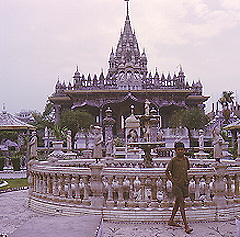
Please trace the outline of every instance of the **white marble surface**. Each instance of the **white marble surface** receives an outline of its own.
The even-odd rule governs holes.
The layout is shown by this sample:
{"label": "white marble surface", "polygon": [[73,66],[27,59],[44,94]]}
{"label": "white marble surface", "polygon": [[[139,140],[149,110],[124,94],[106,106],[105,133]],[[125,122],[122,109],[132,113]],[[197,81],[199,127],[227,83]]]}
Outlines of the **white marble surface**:
{"label": "white marble surface", "polygon": [[[189,235],[185,233],[183,228],[170,227],[164,223],[156,224],[151,223],[149,224],[134,223],[130,224],[120,223],[104,222],[104,237],[170,237],[174,236],[179,237],[189,236],[204,237],[213,237],[217,236],[228,237],[236,237],[236,225],[234,219],[233,221],[223,222],[194,223],[189,223],[195,230]],[[8,236],[12,233],[19,227],[29,220],[34,217],[46,216],[41,214],[35,213],[26,208],[27,190],[22,191],[17,191],[5,193],[0,194],[0,235],[8,235]]]}
{"label": "white marble surface", "polygon": [[195,237],[221,237],[219,236],[226,237],[236,237],[236,226],[235,221],[229,221],[227,222],[219,222],[197,223],[190,223],[190,225],[195,230],[190,234],[186,234],[183,227],[171,227],[164,223],[157,224],[153,223],[146,224],[140,223],[127,224],[121,223],[116,223],[104,222],[104,237],[174,237],[172,236],[179,237],[186,237],[190,236]]}
{"label": "white marble surface", "polygon": [[0,235],[9,235],[28,220],[33,217],[37,216],[41,216],[41,214],[37,214],[27,209],[25,203],[26,205],[27,190],[23,190],[25,191],[16,191],[4,193],[1,193],[0,196]]}

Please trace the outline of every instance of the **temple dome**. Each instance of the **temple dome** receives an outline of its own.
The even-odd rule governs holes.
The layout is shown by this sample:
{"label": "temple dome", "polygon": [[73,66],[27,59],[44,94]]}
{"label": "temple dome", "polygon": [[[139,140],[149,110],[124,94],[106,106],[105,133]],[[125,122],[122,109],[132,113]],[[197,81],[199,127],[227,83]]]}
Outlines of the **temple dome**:
{"label": "temple dome", "polygon": [[125,121],[126,125],[124,126],[127,128],[136,128],[140,126],[140,123],[139,119],[136,118],[134,114],[131,114]]}

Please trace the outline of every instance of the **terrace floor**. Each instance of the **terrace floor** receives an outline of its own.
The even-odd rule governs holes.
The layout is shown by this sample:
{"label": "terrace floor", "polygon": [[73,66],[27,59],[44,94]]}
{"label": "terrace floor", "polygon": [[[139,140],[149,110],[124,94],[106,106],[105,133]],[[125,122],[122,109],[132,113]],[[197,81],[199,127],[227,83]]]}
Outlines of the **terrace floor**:
{"label": "terrace floor", "polygon": [[[52,237],[56,236],[61,237],[71,236],[86,237],[94,237],[96,229],[100,222],[101,216],[88,216],[86,215],[77,217],[57,216],[51,216],[33,212],[26,207],[27,195],[28,190],[23,190],[21,191],[16,191],[0,194],[0,236],[23,237],[21,236],[31,237],[33,236],[38,237],[42,236],[47,237],[47,236]],[[147,224],[137,223],[119,223],[105,222],[103,223],[104,237],[151,237],[170,237],[174,236],[179,237],[189,236],[204,237],[210,236],[211,237],[219,236],[226,237],[236,237],[236,225],[234,220],[232,221],[223,222],[189,223],[195,230],[190,234],[186,234],[183,228],[170,227],[164,223],[151,223]]]}

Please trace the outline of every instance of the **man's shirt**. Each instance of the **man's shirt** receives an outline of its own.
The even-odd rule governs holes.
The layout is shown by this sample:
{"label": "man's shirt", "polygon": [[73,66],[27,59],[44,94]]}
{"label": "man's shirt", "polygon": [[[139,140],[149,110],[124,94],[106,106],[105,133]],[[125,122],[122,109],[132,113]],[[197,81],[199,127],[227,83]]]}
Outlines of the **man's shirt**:
{"label": "man's shirt", "polygon": [[176,157],[172,158],[168,164],[167,169],[167,171],[170,171],[173,179],[177,184],[186,185],[188,184],[188,181],[187,170],[190,169],[190,164],[188,158],[184,156],[185,157],[181,158]]}

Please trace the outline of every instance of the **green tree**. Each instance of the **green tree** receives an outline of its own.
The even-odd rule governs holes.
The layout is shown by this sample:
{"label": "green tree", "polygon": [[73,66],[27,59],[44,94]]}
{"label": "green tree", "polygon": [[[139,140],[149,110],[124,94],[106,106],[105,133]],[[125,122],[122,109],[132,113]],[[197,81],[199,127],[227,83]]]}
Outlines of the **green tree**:
{"label": "green tree", "polygon": [[8,139],[12,141],[17,142],[18,140],[18,133],[15,131],[0,131],[0,142],[4,139]]}
{"label": "green tree", "polygon": [[171,126],[173,127],[177,127],[182,126],[187,128],[188,129],[188,133],[190,140],[190,145],[192,148],[193,140],[190,130],[191,131],[193,129],[198,129],[202,128],[203,129],[206,124],[207,124],[209,120],[208,118],[201,109],[197,108],[192,108],[188,110],[184,109],[174,111],[171,117]]}
{"label": "green tree", "polygon": [[88,146],[88,138],[87,134],[89,130],[90,126],[90,125],[94,123],[94,119],[93,116],[85,111],[81,111],[77,110],[74,111],[70,110],[61,114],[60,126],[63,127],[67,127],[72,133],[72,139],[74,138],[77,132],[81,130],[82,131],[84,132],[86,140],[86,146]]}

